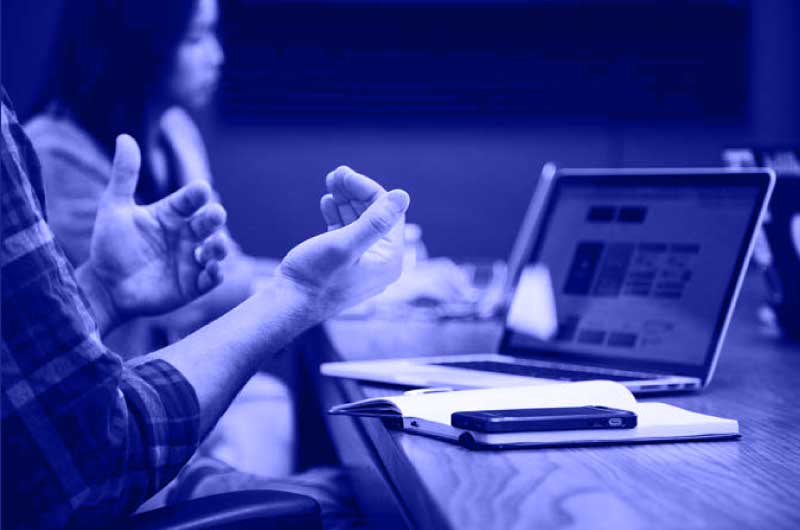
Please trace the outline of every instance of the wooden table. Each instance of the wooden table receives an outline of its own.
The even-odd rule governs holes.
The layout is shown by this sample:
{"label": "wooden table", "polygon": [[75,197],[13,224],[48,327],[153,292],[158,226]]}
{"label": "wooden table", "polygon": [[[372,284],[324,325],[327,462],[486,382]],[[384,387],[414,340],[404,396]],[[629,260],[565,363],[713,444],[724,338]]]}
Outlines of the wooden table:
{"label": "wooden table", "polygon": [[[478,528],[482,529],[579,528],[672,528],[735,529],[800,528],[800,347],[766,336],[755,320],[761,278],[748,278],[712,384],[702,393],[657,398],[698,412],[738,419],[743,437],[738,441],[637,445],[584,448],[476,452],[431,439],[388,429],[380,420],[327,416],[326,423],[340,459],[350,473],[361,508],[375,528]],[[474,352],[486,351],[494,346],[501,329],[497,322],[354,321],[340,320],[327,324],[329,343],[320,347],[317,361],[325,359]],[[322,407],[399,390],[320,376],[317,381]]]}

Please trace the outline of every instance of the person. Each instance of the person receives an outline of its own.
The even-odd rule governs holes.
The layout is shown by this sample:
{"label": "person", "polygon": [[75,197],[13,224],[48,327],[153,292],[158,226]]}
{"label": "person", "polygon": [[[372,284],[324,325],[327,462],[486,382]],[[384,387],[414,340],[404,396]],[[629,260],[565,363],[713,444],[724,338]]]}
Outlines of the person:
{"label": "person", "polygon": [[[135,198],[144,203],[158,200],[189,182],[202,181],[214,184],[203,138],[191,115],[207,106],[216,88],[225,57],[216,33],[219,14],[218,0],[73,0],[63,3],[60,24],[54,45],[51,75],[37,113],[25,126],[40,158],[50,225],[56,238],[73,264],[78,266],[87,260],[99,202],[109,179],[114,140],[118,133],[130,132],[142,146],[142,169]],[[274,373],[258,373],[246,386],[203,445],[202,452],[244,471],[272,477],[285,476],[296,470],[296,415],[288,387]],[[278,261],[250,256],[241,251],[229,233],[223,232],[231,251],[221,267],[226,282],[198,300],[167,315],[136,319],[120,326],[103,338],[108,346],[129,359],[168,345],[240,303],[270,274]],[[464,275],[455,267],[439,267],[441,274],[431,274],[432,267],[418,268],[425,273],[413,276],[409,265],[400,281],[384,296],[394,301],[408,297],[429,298],[458,296],[467,281],[456,282]],[[270,423],[251,420],[266,414],[271,417]],[[266,453],[260,449],[266,445],[272,449]]]}
{"label": "person", "polygon": [[[111,2],[104,0],[78,0],[63,3],[59,29],[53,47],[53,62],[37,113],[25,126],[40,159],[51,228],[72,264],[79,265],[87,259],[98,205],[109,178],[115,137],[123,132],[131,134],[142,147],[142,168],[135,199],[144,203],[157,201],[189,182],[202,181],[214,186],[203,138],[189,112],[200,110],[211,100],[225,56],[215,34],[218,15],[217,0],[128,0]],[[144,354],[178,339],[231,308],[249,296],[259,278],[268,276],[278,262],[245,255],[227,232],[223,232],[231,252],[222,265],[225,282],[220,288],[170,315],[131,322],[106,338],[108,344],[127,357]]]}
{"label": "person", "polygon": [[[189,112],[206,106],[216,86],[224,56],[215,34],[218,15],[217,0],[132,0],[109,2],[105,0],[77,0],[64,3],[59,32],[54,47],[52,78],[42,98],[41,111],[25,126],[41,161],[50,227],[72,264],[80,267],[88,258],[100,200],[109,181],[115,137],[129,131],[142,145],[141,173],[135,193],[136,200],[146,203],[159,200],[188,183],[203,182],[214,188],[203,139]],[[289,389],[279,377],[263,372],[253,376],[203,445],[202,451],[246,471],[271,476],[285,476],[294,471],[295,417]],[[278,261],[249,256],[243,253],[227,231],[222,230],[230,255],[220,264],[225,281],[213,291],[168,314],[130,320],[102,338],[106,344],[127,359],[143,355],[170,344],[242,302],[275,267]],[[247,420],[269,410],[270,424]],[[267,454],[261,449],[265,445],[272,448]]]}
{"label": "person", "polygon": [[400,189],[387,192],[375,182],[342,166],[328,176],[320,207],[329,231],[302,242],[284,257],[270,281],[234,309],[179,341],[128,362],[106,347],[99,336],[130,317],[167,311],[209,291],[221,281],[219,262],[225,252],[219,235],[225,210],[209,200],[211,193],[203,183],[186,186],[147,207],[134,203],[140,155],[135,141],[125,136],[118,138],[109,183],[100,200],[87,261],[74,270],[55,241],[46,219],[45,199],[38,160],[2,88],[0,151],[2,166],[2,305],[2,525],[6,528],[95,528],[108,526],[137,507],[174,477],[265,357],[281,348],[305,329],[379,292],[400,275],[403,248],[402,231],[410,197]]}
{"label": "person", "polygon": [[[48,213],[54,234],[73,263],[78,265],[86,259],[98,201],[108,180],[114,139],[118,133],[130,132],[142,145],[143,165],[136,198],[145,202],[157,200],[189,181],[201,180],[214,184],[203,138],[191,115],[207,106],[218,84],[225,57],[216,33],[219,17],[218,0],[73,0],[65,2],[55,43],[51,73],[36,115],[25,126],[39,155],[48,199]],[[277,262],[243,254],[231,237],[232,251],[222,266],[226,282],[202,300],[167,317],[142,321],[118,331],[107,338],[108,344],[129,356],[140,355],[175,340],[242,301]],[[419,264],[418,275],[408,265],[400,282],[383,299],[395,302],[413,299],[460,300],[473,294],[463,272],[449,262],[439,259]]]}

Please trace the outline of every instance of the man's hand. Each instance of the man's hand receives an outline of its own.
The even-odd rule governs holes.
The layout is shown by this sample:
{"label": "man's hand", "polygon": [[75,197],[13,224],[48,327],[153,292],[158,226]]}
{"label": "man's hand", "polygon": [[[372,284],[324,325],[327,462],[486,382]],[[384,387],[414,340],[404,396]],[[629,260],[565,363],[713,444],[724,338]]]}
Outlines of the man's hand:
{"label": "man's hand", "polygon": [[[248,299],[224,315],[177,342],[143,358],[139,363],[162,358],[182,373],[195,390],[200,407],[200,428],[203,435],[211,429],[239,390],[269,356],[282,348],[306,329],[343,309],[381,291],[400,274],[402,262],[404,215],[409,203],[409,196],[402,191],[387,192],[373,181],[346,168],[340,168],[328,176],[327,186],[330,193],[322,199],[321,208],[329,229],[326,233],[305,241],[290,251],[281,263],[272,278]],[[198,353],[202,354],[203,362],[197,362]]]}
{"label": "man's hand", "polygon": [[90,258],[78,272],[79,281],[87,293],[98,316],[101,330],[107,330],[123,320],[136,316],[159,314],[181,306],[214,288],[222,279],[219,266],[227,251],[220,230],[225,223],[226,213],[220,204],[210,202],[211,193],[207,184],[203,182],[189,184],[165,198],[148,206],[135,205],[134,197],[141,160],[138,146],[130,136],[120,135],[117,140],[110,183],[101,198],[90,245]]}
{"label": "man's hand", "polygon": [[386,191],[376,182],[345,167],[340,167],[327,176],[326,185],[328,192],[321,200],[321,212],[328,226],[328,232],[307,240],[290,251],[279,266],[277,276],[308,296],[313,320],[323,320],[382,291],[401,274],[404,240],[404,216],[410,201],[408,194],[401,190]]}

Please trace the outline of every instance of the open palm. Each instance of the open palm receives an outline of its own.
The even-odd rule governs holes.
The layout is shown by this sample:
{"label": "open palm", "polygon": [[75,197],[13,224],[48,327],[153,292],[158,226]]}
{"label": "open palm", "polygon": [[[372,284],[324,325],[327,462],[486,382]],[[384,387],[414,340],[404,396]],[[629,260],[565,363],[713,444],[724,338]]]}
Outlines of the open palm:
{"label": "open palm", "polygon": [[220,230],[225,224],[225,212],[221,205],[211,202],[211,192],[206,183],[192,183],[148,207],[137,205],[133,198],[140,166],[139,148],[131,137],[123,135],[118,138],[110,183],[101,199],[91,242],[89,263],[93,273],[104,287],[119,315],[126,317],[163,313],[186,304],[220,283],[219,261],[225,257],[226,249]]}

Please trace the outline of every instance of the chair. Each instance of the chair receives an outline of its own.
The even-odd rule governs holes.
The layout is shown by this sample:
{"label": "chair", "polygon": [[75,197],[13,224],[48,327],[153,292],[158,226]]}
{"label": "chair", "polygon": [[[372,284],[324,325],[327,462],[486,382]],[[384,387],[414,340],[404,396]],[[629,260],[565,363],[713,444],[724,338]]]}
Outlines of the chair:
{"label": "chair", "polygon": [[114,527],[129,530],[219,530],[226,529],[257,530],[278,530],[321,529],[322,525],[319,504],[313,499],[303,495],[286,492],[269,490],[249,490],[215,495],[191,500],[134,515],[121,524]]}

